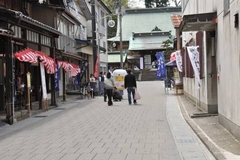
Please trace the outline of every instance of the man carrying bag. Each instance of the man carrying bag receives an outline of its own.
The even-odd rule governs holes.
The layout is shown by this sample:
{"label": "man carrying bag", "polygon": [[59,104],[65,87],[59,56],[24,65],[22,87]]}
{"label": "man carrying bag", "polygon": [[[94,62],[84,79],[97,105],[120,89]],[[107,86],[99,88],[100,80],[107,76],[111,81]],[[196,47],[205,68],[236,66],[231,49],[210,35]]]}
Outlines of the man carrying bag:
{"label": "man carrying bag", "polygon": [[132,73],[131,75],[131,70],[129,67],[127,70],[127,74],[124,79],[124,88],[127,89],[128,97],[128,101],[130,106],[132,104],[132,100],[133,98],[133,103],[136,104],[137,104],[137,102],[135,98],[134,100],[135,92],[135,88],[137,88],[135,76]]}

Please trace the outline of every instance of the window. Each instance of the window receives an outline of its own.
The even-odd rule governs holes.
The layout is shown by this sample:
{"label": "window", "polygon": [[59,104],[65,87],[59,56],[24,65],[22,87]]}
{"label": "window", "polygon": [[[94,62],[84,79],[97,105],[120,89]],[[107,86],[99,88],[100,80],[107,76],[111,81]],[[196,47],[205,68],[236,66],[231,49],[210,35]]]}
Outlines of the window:
{"label": "window", "polygon": [[224,14],[225,14],[229,11],[230,7],[230,0],[224,0]]}
{"label": "window", "polygon": [[101,9],[101,25],[104,26],[105,26],[104,19],[105,21],[104,14],[104,13]]}
{"label": "window", "polygon": [[48,46],[51,46],[51,38],[43,35],[41,35],[41,44]]}
{"label": "window", "polygon": [[39,34],[38,33],[27,30],[27,40],[33,42],[39,43]]}
{"label": "window", "polygon": [[[11,28],[14,32],[14,36],[18,38],[21,38],[22,37],[21,33],[22,35],[22,29],[20,27],[16,26],[11,26]],[[9,26],[10,28],[10,25]]]}

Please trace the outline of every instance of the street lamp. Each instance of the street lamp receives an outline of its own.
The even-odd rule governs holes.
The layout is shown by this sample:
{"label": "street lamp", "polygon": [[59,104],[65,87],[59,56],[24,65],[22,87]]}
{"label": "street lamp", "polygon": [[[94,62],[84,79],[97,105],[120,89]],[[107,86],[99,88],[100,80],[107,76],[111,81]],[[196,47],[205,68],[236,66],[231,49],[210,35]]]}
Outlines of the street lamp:
{"label": "street lamp", "polygon": [[[95,6],[95,0],[92,0],[91,3],[92,19],[92,36],[93,52],[93,70],[94,72],[96,61],[97,63],[97,56],[99,52],[99,44],[98,42],[98,47],[96,43],[96,37],[97,39],[96,35],[97,33],[96,26],[96,21]],[[113,27],[115,26],[115,22],[111,19],[111,20],[107,22],[109,23],[107,23],[109,27]],[[104,18],[111,16],[112,15],[108,15],[104,17],[103,17],[97,21],[98,22]],[[99,40],[99,35],[98,38]],[[98,31],[99,33],[99,30]]]}
{"label": "street lamp", "polygon": [[119,0],[119,12],[118,10],[119,14],[118,12],[119,20],[119,24],[120,30],[119,35],[120,33],[119,37],[120,35],[120,68],[123,69],[123,59],[122,52],[123,48],[122,43],[122,13],[121,0]]}
{"label": "street lamp", "polygon": [[[97,33],[96,39],[98,40],[96,46],[97,44],[97,54],[96,52],[97,58],[95,64],[96,64],[98,60],[98,74],[99,76],[100,62],[100,39],[102,38],[102,34],[100,32],[101,27],[100,29],[100,23],[99,23],[102,19],[113,16],[111,15],[106,15],[108,16],[101,17],[101,18],[97,20],[96,24],[98,25],[96,30],[95,33],[95,34]],[[115,26],[115,21],[111,18],[107,23],[108,26],[112,28],[113,27]],[[95,69],[94,72],[96,72]]]}

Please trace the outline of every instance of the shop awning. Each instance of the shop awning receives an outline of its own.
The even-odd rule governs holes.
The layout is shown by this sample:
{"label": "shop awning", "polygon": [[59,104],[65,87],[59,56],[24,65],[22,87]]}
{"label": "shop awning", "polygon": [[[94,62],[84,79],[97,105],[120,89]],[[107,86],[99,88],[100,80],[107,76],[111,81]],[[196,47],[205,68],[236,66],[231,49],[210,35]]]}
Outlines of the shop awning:
{"label": "shop awning", "polygon": [[54,59],[53,59],[45,54],[45,53],[38,51],[33,50],[29,48],[26,49],[19,52],[15,53],[15,56],[19,61],[31,63],[37,63],[38,61],[38,59],[43,63],[46,68],[46,72],[49,74],[54,74],[55,72],[55,63]]}
{"label": "shop awning", "polygon": [[164,65],[167,67],[177,67],[176,60],[172,60],[174,61],[170,61]]}
{"label": "shop awning", "polygon": [[[50,57],[44,53],[40,51],[36,51],[29,48],[26,49],[19,52],[15,53],[15,57],[20,61],[24,62],[35,63],[39,62],[39,61],[43,63],[46,69],[46,71],[48,74],[52,74],[56,73],[56,64],[55,60],[51,57]],[[71,71],[71,76],[76,76],[80,71],[80,69],[78,65],[62,61],[58,61],[58,67],[63,67],[63,69],[67,72]],[[83,58],[79,56],[78,58]]]}
{"label": "shop awning", "polygon": [[19,61],[33,63],[37,63],[38,61],[38,56],[35,51],[34,51],[31,49],[28,48],[19,52],[17,52],[16,51],[15,56]]}
{"label": "shop awning", "polygon": [[211,31],[215,30],[215,28],[217,21],[217,13],[215,12],[210,12],[212,13],[195,14],[187,15],[183,15],[183,17],[182,21],[180,25],[180,29],[182,32],[187,31],[198,31],[202,30],[207,31]]}
{"label": "shop awning", "polygon": [[44,65],[46,68],[46,72],[49,74],[54,74],[56,71],[55,63],[54,59],[48,56],[44,53],[39,51],[36,51],[38,55],[39,59]]}
{"label": "shop awning", "polygon": [[92,44],[88,41],[87,40],[75,39],[75,40],[77,44],[89,45]]}

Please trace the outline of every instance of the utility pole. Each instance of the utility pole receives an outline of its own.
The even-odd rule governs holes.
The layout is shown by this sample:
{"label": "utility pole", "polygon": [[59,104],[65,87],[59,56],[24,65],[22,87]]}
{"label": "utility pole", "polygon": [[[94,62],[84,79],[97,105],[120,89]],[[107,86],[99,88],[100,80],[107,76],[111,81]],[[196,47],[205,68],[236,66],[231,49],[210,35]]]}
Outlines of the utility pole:
{"label": "utility pole", "polygon": [[7,114],[6,119],[9,124],[13,124],[14,122],[14,102],[15,92],[14,94],[15,81],[14,76],[15,78],[15,67],[13,58],[13,43],[12,38],[8,37],[7,36],[8,42],[7,48],[6,61],[6,68],[8,69],[12,68],[11,69],[12,72],[6,72],[6,108]]}
{"label": "utility pole", "polygon": [[123,69],[123,57],[122,52],[123,48],[122,39],[122,5],[121,7],[122,3],[121,5],[121,0],[119,0],[119,9],[118,13],[119,17],[119,24],[120,30],[119,34],[120,38],[120,68]]}
{"label": "utility pole", "polygon": [[96,24],[95,9],[95,0],[92,0],[91,3],[92,20],[92,35],[93,51],[93,73],[94,71],[95,65],[97,58],[97,53],[96,38]]}

